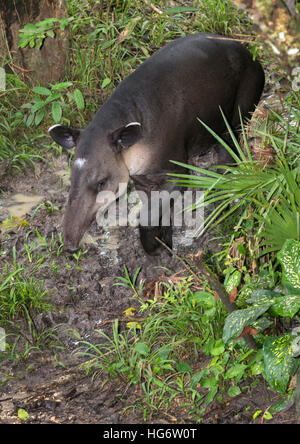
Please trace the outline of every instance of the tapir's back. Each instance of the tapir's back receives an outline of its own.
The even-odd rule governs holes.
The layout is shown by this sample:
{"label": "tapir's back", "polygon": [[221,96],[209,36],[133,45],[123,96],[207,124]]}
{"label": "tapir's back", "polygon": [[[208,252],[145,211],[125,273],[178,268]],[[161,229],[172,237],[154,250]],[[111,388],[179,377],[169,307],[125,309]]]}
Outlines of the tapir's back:
{"label": "tapir's back", "polygon": [[151,112],[155,126],[165,118],[172,119],[174,125],[177,119],[185,118],[186,123],[190,120],[194,122],[196,117],[202,118],[209,124],[214,122],[216,109],[220,106],[229,114],[236,101],[236,95],[244,78],[247,77],[253,91],[253,105],[248,111],[252,111],[259,99],[264,85],[264,74],[259,62],[253,60],[248,50],[240,43],[224,37],[211,34],[196,34],[173,40],[155,53],[122,82],[111,97],[113,99],[119,96],[123,102],[128,98],[132,97],[140,110],[142,119],[144,112],[142,107],[147,106],[147,113]]}

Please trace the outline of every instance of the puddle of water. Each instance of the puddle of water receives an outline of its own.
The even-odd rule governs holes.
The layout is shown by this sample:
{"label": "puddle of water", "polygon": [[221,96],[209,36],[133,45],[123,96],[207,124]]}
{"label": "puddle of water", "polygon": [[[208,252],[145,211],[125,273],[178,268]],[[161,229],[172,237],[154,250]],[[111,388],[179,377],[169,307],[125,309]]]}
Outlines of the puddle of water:
{"label": "puddle of water", "polygon": [[9,212],[10,216],[14,216],[21,217],[30,212],[37,204],[43,200],[43,197],[38,195],[25,195],[21,193],[17,193],[11,197],[11,201],[8,203],[6,205]]}
{"label": "puddle of water", "polygon": [[118,249],[121,244],[120,235],[118,227],[110,227],[109,230],[104,229],[104,233],[98,236],[92,236],[91,234],[85,233],[85,234],[80,244],[87,245],[96,245],[98,248],[100,256],[106,256],[109,261],[109,265],[114,265],[118,264],[119,260],[118,255]]}

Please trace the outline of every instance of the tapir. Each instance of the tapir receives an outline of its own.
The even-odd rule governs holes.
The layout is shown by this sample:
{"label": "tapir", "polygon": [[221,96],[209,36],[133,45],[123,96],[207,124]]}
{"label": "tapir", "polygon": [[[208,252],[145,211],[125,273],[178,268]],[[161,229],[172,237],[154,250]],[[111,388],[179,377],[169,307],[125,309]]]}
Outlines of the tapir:
{"label": "tapir", "polygon": [[[239,109],[244,120],[249,118],[260,98],[264,85],[264,73],[260,63],[255,61],[245,46],[238,42],[218,35],[203,33],[179,38],[167,44],[156,52],[120,83],[110,97],[101,107],[85,129],[74,129],[61,125],[54,125],[48,130],[53,140],[66,149],[75,148],[71,172],[71,186],[63,223],[64,248],[72,253],[78,249],[80,240],[98,212],[107,207],[107,201],[99,199],[99,194],[105,190],[112,191],[116,199],[125,192],[128,181],[132,180],[136,188],[150,194],[154,190],[170,190],[167,173],[178,171],[178,167],[169,160],[186,163],[192,153],[206,153],[216,141],[199,121],[203,121],[216,133],[222,137],[227,132],[220,107],[234,131],[238,131],[240,124]],[[140,226],[140,238],[145,251],[154,255],[159,244],[156,236],[170,245],[171,227],[155,226]],[[218,163],[229,162],[227,151],[221,145],[218,149]]]}

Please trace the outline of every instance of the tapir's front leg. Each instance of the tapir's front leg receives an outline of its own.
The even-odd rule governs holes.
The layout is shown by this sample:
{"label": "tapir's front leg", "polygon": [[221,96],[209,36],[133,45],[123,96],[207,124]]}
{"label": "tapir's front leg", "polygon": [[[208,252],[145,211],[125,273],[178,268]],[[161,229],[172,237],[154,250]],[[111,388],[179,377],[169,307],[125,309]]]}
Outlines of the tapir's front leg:
{"label": "tapir's front leg", "polygon": [[140,215],[140,227],[139,225],[141,243],[146,252],[151,255],[155,255],[157,251],[162,245],[156,240],[156,236],[169,247],[172,248],[172,212],[174,200],[181,193],[178,191],[174,192],[174,184],[167,182],[167,171],[161,173],[155,174],[132,176],[136,188],[142,200],[143,204]]}

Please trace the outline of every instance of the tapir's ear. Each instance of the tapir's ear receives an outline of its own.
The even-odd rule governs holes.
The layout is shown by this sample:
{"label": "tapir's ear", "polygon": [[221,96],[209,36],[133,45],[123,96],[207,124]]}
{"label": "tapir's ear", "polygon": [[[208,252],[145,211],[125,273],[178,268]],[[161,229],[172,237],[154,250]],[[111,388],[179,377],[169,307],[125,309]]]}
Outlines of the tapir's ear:
{"label": "tapir's ear", "polygon": [[80,130],[68,128],[68,127],[59,124],[51,126],[48,130],[48,132],[54,141],[66,149],[70,149],[74,147],[75,146],[80,134]]}
{"label": "tapir's ear", "polygon": [[118,152],[125,148],[127,148],[135,144],[142,136],[141,125],[139,122],[131,122],[124,127],[120,128],[112,133],[112,140],[114,149]]}

